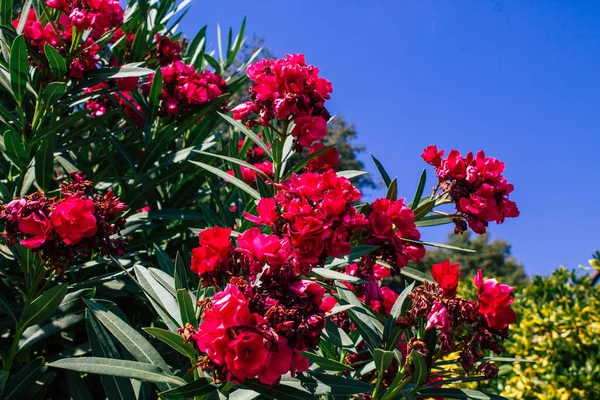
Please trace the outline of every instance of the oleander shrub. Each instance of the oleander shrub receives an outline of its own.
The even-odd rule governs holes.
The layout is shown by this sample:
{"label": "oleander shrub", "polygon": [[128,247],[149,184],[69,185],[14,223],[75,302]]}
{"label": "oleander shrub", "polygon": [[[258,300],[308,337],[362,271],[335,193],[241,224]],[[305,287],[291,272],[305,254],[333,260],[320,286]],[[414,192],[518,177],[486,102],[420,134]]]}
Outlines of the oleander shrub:
{"label": "oleander shrub", "polygon": [[[499,363],[515,361],[500,356],[516,317],[511,287],[487,276],[481,269],[466,278],[474,290],[467,296],[458,295],[460,266],[447,259],[424,272],[409,268],[408,262],[421,262],[429,247],[456,248],[422,240],[421,229],[451,222],[457,235],[467,230],[484,235],[489,225],[520,215],[510,196],[513,188],[504,175],[505,164],[481,151],[464,154],[427,147],[421,156],[435,171],[433,183],[422,172],[418,187],[408,200],[399,196],[397,182],[375,158],[387,195],[365,204],[355,181],[366,172],[340,169],[340,156],[334,145],[327,145],[328,105],[334,86],[300,53],[277,59],[239,60],[245,21],[236,37],[218,38],[217,56],[206,48],[206,27],[190,41],[173,31],[189,2],[132,0],[125,9],[117,0],[26,1],[16,10],[11,1],[2,2],[0,17],[1,133],[0,220],[3,240],[0,285],[2,364],[0,387],[4,399],[39,398],[179,399],[324,398],[406,399],[437,398],[498,398],[481,391],[448,387],[458,383],[491,381],[499,376]],[[381,283],[388,277],[397,277],[398,292]],[[247,95],[235,93],[250,82]]]}

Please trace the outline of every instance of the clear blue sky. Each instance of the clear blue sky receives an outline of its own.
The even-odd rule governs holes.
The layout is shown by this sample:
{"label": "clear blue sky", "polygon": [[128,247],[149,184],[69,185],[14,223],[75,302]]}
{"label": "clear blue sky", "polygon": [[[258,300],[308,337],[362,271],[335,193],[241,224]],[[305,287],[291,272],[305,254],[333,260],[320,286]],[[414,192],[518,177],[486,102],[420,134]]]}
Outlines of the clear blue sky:
{"label": "clear blue sky", "polygon": [[[333,82],[334,92],[328,107],[332,113],[342,115],[355,124],[359,133],[358,141],[381,160],[391,174],[398,177],[401,196],[411,197],[424,164],[420,158],[421,150],[431,143],[447,149],[456,148],[462,151],[483,149],[489,154],[506,162],[505,176],[515,185],[514,197],[522,216],[490,229],[493,238],[504,238],[512,243],[514,256],[523,263],[530,274],[545,274],[560,265],[572,267],[586,263],[593,249],[600,247],[600,181],[600,2],[596,1],[378,1],[288,1],[230,0],[223,2],[197,0],[179,28],[190,37],[204,24],[209,24],[209,45],[216,47],[216,22],[225,30],[232,25],[236,30],[244,16],[248,16],[247,33],[263,36],[269,49],[280,56],[290,52],[305,53],[308,62],[319,67],[323,76]],[[444,242],[448,226],[423,230],[423,239]],[[367,169],[376,174],[375,167],[365,155]]]}

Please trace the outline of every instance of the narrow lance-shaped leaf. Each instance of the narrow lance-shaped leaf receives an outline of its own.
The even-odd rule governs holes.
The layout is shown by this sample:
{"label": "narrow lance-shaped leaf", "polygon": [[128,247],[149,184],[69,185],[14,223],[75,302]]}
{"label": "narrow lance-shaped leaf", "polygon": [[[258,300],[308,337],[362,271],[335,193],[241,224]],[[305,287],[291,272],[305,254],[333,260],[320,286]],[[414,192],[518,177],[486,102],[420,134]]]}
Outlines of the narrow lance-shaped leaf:
{"label": "narrow lance-shaped leaf", "polygon": [[50,317],[59,306],[67,293],[67,285],[58,285],[45,292],[37,298],[24,309],[19,325],[22,330],[29,326],[38,324],[47,318]]}
{"label": "narrow lance-shaped leaf", "polygon": [[[111,338],[106,329],[102,327],[98,321],[93,315],[90,310],[86,310],[86,326],[92,352],[93,356],[114,359],[119,359],[121,358]],[[100,379],[109,400],[127,400],[135,397],[131,382],[125,378],[105,375],[101,375]]]}
{"label": "narrow lance-shaped leaf", "polygon": [[47,137],[42,143],[35,157],[35,175],[36,181],[41,188],[46,190],[50,189],[51,184],[53,181],[54,153],[53,137]]}
{"label": "narrow lance-shaped leaf", "polygon": [[227,115],[223,114],[219,112],[218,114],[229,123],[251,139],[253,141],[265,152],[272,161],[273,155],[271,151],[262,139],[260,139],[256,133],[249,129],[240,122],[235,120]]}
{"label": "narrow lance-shaped leaf", "polygon": [[388,174],[379,160],[372,155],[371,156],[377,168],[381,175],[386,187],[389,187],[391,180],[390,176]]}
{"label": "narrow lance-shaped leaf", "polygon": [[226,172],[212,166],[199,162],[195,161],[191,161],[192,163],[197,165],[216,175],[247,193],[251,196],[258,200],[261,198],[260,194],[254,189],[241,180],[233,176],[226,173]]}
{"label": "narrow lance-shaped leaf", "polygon": [[57,76],[61,77],[65,74],[67,70],[66,61],[56,49],[52,46],[46,43],[44,47],[44,51],[49,63],[51,71],[55,73]]}
{"label": "narrow lance-shaped leaf", "polygon": [[29,68],[27,52],[26,40],[23,35],[20,35],[15,38],[12,45],[9,64],[11,85],[15,100],[21,107],[25,93],[28,80],[28,74]]}
{"label": "narrow lance-shaped leaf", "polygon": [[177,301],[179,305],[183,326],[188,323],[196,327],[198,322],[196,318],[195,307],[192,301],[191,297],[189,293],[186,289],[178,289],[177,292]]}
{"label": "narrow lance-shaped leaf", "polygon": [[196,353],[193,347],[190,343],[185,343],[183,338],[180,334],[176,333],[160,328],[149,327],[147,328],[143,328],[143,330],[169,346],[181,354],[191,359],[196,359]]}
{"label": "narrow lance-shaped leaf", "polygon": [[185,385],[186,381],[181,378],[167,374],[156,366],[151,364],[140,362],[92,357],[80,357],[76,358],[67,358],[58,360],[49,364],[50,367],[95,374],[116,376],[157,383],[164,383],[179,386]]}
{"label": "narrow lance-shaped leaf", "polygon": [[84,299],[88,307],[94,315],[125,347],[136,360],[146,363],[153,364],[166,372],[170,372],[170,369],[158,352],[142,335],[120,318],[100,304],[96,302]]}
{"label": "narrow lance-shaped leaf", "polygon": [[414,198],[411,207],[414,211],[416,209],[422,196],[426,182],[426,169],[423,169]]}

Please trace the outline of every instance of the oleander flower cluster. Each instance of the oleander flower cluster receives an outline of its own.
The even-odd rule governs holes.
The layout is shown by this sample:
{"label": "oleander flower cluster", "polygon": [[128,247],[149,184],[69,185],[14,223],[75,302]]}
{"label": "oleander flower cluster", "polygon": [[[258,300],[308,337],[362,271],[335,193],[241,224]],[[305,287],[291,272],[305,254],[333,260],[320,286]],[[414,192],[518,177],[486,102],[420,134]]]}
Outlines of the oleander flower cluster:
{"label": "oleander flower cluster", "polygon": [[125,220],[121,215],[128,207],[110,190],[103,194],[92,193],[93,183],[86,179],[85,175],[77,172],[71,174],[68,181],[61,183],[61,198],[53,197],[49,198],[41,191],[13,200],[7,204],[0,205],[0,220],[5,224],[5,230],[1,234],[9,247],[18,243],[39,255],[45,266],[61,273],[74,261],[88,258],[97,253],[104,255],[121,255],[124,251],[125,241],[119,237],[120,231],[124,228]]}
{"label": "oleander flower cluster", "polygon": [[439,182],[437,187],[442,193],[447,194],[456,205],[457,213],[453,218],[456,225],[455,232],[459,233],[465,231],[468,225],[474,232],[481,234],[485,233],[490,222],[503,223],[506,218],[515,218],[520,214],[515,202],[509,200],[509,194],[514,190],[514,186],[508,182],[503,175],[505,164],[497,159],[485,156],[484,151],[479,151],[475,156],[470,152],[464,157],[456,150],[450,151],[447,158],[443,158],[444,150],[438,151],[437,146],[429,146],[423,151],[422,158],[435,168]]}
{"label": "oleander flower cluster", "polygon": [[[57,0],[47,0],[46,5],[51,9],[56,9],[60,14],[57,22],[51,21],[44,24],[39,18],[32,7],[26,17],[23,33],[28,42],[42,57],[45,53],[45,46],[49,45],[55,49],[63,56],[73,53],[67,68],[69,77],[73,79],[81,79],[86,71],[98,68],[100,45],[95,41],[109,31],[119,28],[123,21],[124,11],[118,0],[79,0],[75,1]],[[81,42],[81,37],[83,32],[89,30],[90,34]],[[13,21],[12,25],[16,28],[22,16]],[[75,44],[77,49],[72,51]]]}
{"label": "oleander flower cluster", "polygon": [[[433,266],[430,279],[416,285],[402,296],[385,284],[387,278],[400,275],[411,276],[405,269],[410,261],[420,263],[426,252],[417,223],[424,214],[419,203],[414,209],[392,191],[368,204],[359,205],[362,194],[344,174],[336,173],[340,154],[322,144],[323,134],[294,133],[304,117],[321,118],[326,126],[324,102],[331,91],[330,84],[318,77],[318,69],[306,65],[302,55],[291,55],[282,60],[263,60],[247,69],[252,82],[250,101],[233,109],[236,120],[256,113],[261,122],[250,119],[245,128],[261,130],[237,143],[238,154],[252,167],[241,166],[242,180],[249,184],[246,190],[240,181],[225,181],[258,197],[252,186],[258,187],[263,195],[244,209],[243,220],[237,220],[233,228],[209,227],[199,232],[199,246],[192,250],[191,270],[198,275],[202,286],[215,288],[216,295],[197,302],[202,311],[199,326],[186,325],[179,332],[201,352],[197,364],[217,382],[228,381],[243,385],[247,380],[257,380],[264,385],[277,385],[282,375],[308,371],[309,363],[305,351],[318,355],[322,334],[329,318],[329,328],[340,329],[352,340],[356,351],[340,351],[339,359],[353,368],[373,360],[373,347],[388,346],[397,351],[384,371],[369,370],[358,378],[391,389],[400,374],[415,374],[415,357],[436,361],[456,352],[465,372],[492,378],[498,376],[498,366],[482,359],[485,351],[500,353],[510,325],[517,320],[512,308],[512,288],[493,279],[484,279],[481,270],[474,280],[477,290],[477,300],[456,297],[460,274],[459,265],[447,261]],[[440,199],[456,202],[460,215],[444,216],[451,220],[466,219],[470,225],[487,223],[497,210],[511,208],[507,197],[512,188],[502,176],[503,164],[480,153],[475,157],[441,159],[444,153],[431,146],[422,157],[436,167],[439,181],[435,193],[424,203],[435,207]],[[291,135],[295,142],[292,151],[309,158],[285,175],[273,167],[282,161],[264,150],[268,147],[274,155]],[[444,379],[430,367],[420,384],[433,386]],[[493,202],[476,212],[470,205],[490,192]],[[393,332],[394,342],[376,327],[386,320],[385,332]],[[356,313],[348,311],[359,304],[365,309]],[[362,250],[349,261],[353,250]],[[265,183],[257,185],[259,174]],[[364,337],[366,323],[371,330]],[[255,145],[262,140],[267,147]],[[293,121],[296,127],[288,129]]]}
{"label": "oleander flower cluster", "polygon": [[[319,77],[319,68],[306,64],[304,54],[289,54],[285,59],[271,60],[264,59],[248,67],[247,74],[253,83],[250,88],[250,101],[241,104],[232,110],[235,119],[242,119],[251,114],[256,115],[260,124],[267,127],[274,119],[288,123],[292,121],[296,124],[292,131],[292,135],[295,139],[296,149],[308,148],[316,141],[322,140],[327,134],[326,128],[330,115],[325,106],[325,101],[329,99],[333,89],[331,83],[326,79]],[[249,122],[257,121],[253,119]]]}
{"label": "oleander flower cluster", "polygon": [[300,353],[317,347],[325,322],[325,314],[321,307],[325,290],[315,282],[300,279],[291,269],[268,269],[258,280],[260,284],[253,284],[241,277],[234,277],[224,290],[217,293],[212,299],[202,302],[202,322],[198,329],[188,326],[180,331],[206,356],[200,358],[201,368],[212,372],[215,381],[230,381],[241,383],[247,379],[257,378],[262,383],[272,385],[279,381],[281,376],[289,372],[293,375],[298,371],[302,372],[308,370],[308,360]]}
{"label": "oleander flower cluster", "polygon": [[[162,90],[160,95],[161,105],[159,111],[162,115],[172,115],[185,113],[213,100],[214,100],[226,92],[226,82],[221,76],[208,70],[202,71],[198,71],[191,65],[186,65],[183,61],[177,60],[165,66],[161,67],[162,81]],[[154,75],[149,75],[149,83],[142,87],[144,95],[148,95],[150,90],[150,83],[154,80]]]}
{"label": "oleander flower cluster", "polygon": [[246,214],[246,218],[257,224],[269,226],[274,234],[281,239],[281,248],[276,253],[284,260],[289,258],[298,273],[307,273],[315,266],[322,265],[327,257],[342,257],[351,251],[350,241],[356,230],[363,229],[367,222],[365,216],[357,211],[353,204],[361,198],[361,193],[346,178],[337,176],[333,169],[322,173],[305,172],[299,175],[294,175],[287,181],[279,185],[279,190],[274,198],[264,198],[259,201],[257,208],[258,216]]}
{"label": "oleander flower cluster", "polygon": [[[423,285],[417,287],[408,295],[412,301],[412,307],[406,314],[398,319],[398,324],[403,328],[420,326],[420,319],[426,319],[426,330],[435,329],[439,334],[440,349],[437,358],[456,352],[465,371],[470,372],[475,364],[483,359],[485,349],[499,354],[503,351],[502,342],[508,335],[508,326],[516,321],[516,313],[510,306],[514,299],[511,295],[513,288],[507,285],[498,283],[495,279],[484,280],[482,270],[478,270],[478,274],[474,279],[474,283],[478,290],[478,297],[477,301],[455,297],[460,275],[458,264],[452,264],[448,260],[432,266],[432,275],[436,284],[427,282]],[[476,368],[488,378],[497,377],[498,367],[490,362],[483,362]],[[418,350],[423,357],[427,357],[434,349],[421,346]]]}

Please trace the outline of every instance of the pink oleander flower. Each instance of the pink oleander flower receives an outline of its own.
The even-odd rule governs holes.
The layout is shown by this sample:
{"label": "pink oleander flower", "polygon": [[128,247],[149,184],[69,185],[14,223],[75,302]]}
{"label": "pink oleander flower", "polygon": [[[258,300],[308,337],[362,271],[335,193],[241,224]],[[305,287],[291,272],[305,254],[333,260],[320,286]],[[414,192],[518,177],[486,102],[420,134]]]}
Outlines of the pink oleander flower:
{"label": "pink oleander flower", "polygon": [[57,205],[50,215],[51,220],[54,228],[66,244],[71,245],[76,244],[84,238],[92,237],[98,229],[96,218],[94,215],[95,210],[95,206],[92,200],[73,197],[67,197],[64,201]]}
{"label": "pink oleander flower", "polygon": [[506,218],[513,218],[519,216],[519,211],[515,203],[509,199],[509,194],[515,189],[503,176],[505,164],[494,158],[486,157],[484,151],[478,151],[475,157],[470,151],[464,158],[457,150],[450,151],[447,158],[443,159],[443,151],[438,152],[436,146],[428,146],[422,154],[424,160],[435,167],[436,173],[439,180],[438,186],[443,193],[448,193],[456,206],[457,214],[454,218],[456,234],[466,230],[467,225],[476,233],[481,234],[485,233],[490,222],[503,223]]}
{"label": "pink oleander flower", "polygon": [[508,325],[516,322],[516,313],[510,306],[515,299],[510,295],[514,288],[508,285],[499,283],[494,279],[490,279],[484,280],[482,270],[478,270],[478,274],[474,277],[474,284],[478,289],[479,306],[478,313],[484,316],[490,327],[500,330],[506,328]]}
{"label": "pink oleander flower", "polygon": [[52,237],[53,227],[49,219],[41,213],[34,212],[27,217],[21,218],[18,223],[18,229],[28,236],[20,241],[21,245],[31,249],[37,248],[43,245],[46,241]]}
{"label": "pink oleander flower", "polygon": [[431,311],[427,317],[427,324],[425,329],[428,330],[432,328],[436,328],[441,332],[447,334],[450,330],[450,321],[448,315],[448,309],[441,304],[442,303],[435,301],[431,310]]}
{"label": "pink oleander flower", "polygon": [[420,233],[417,228],[414,221],[414,213],[409,207],[405,205],[403,199],[394,201],[383,198],[378,198],[371,204],[372,210],[368,217],[369,224],[368,226],[369,236],[367,239],[367,244],[377,245],[381,247],[373,255],[381,255],[385,260],[394,266],[394,272],[398,272],[397,270],[406,266],[410,260],[419,261],[425,256],[425,250],[423,245],[403,240],[403,239],[414,240],[420,240]]}
{"label": "pink oleander flower", "polygon": [[304,56],[300,54],[290,54],[284,59],[261,60],[249,66],[247,70],[247,75],[253,82],[250,88],[250,101],[240,104],[232,110],[235,119],[242,119],[251,114],[257,115],[261,124],[267,127],[272,119],[295,121],[297,127],[291,132],[296,139],[296,147],[308,147],[315,141],[324,138],[326,133],[326,124],[330,117],[329,113],[324,106],[325,101],[329,99],[332,91],[332,84],[324,78],[319,77],[319,68],[306,64]]}
{"label": "pink oleander flower", "polygon": [[451,296],[455,296],[460,277],[459,264],[451,264],[449,260],[446,260],[441,263],[432,265],[432,276],[439,286],[444,291],[446,295]]}

